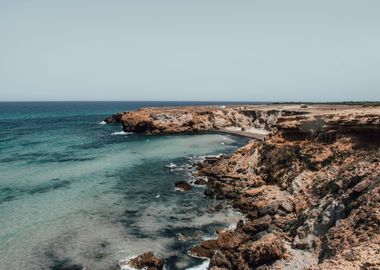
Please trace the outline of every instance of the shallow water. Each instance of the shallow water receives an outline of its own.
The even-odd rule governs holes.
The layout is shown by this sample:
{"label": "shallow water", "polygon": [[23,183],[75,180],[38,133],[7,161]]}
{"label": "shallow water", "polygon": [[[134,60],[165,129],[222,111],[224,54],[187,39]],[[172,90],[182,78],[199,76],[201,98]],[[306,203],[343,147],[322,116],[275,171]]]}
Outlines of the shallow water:
{"label": "shallow water", "polygon": [[109,269],[123,260],[150,250],[169,259],[166,269],[184,269],[202,264],[202,260],[189,257],[186,252],[196,241],[179,242],[175,234],[190,235],[199,230],[204,237],[211,237],[216,227],[227,225],[237,219],[236,213],[227,209],[211,213],[207,210],[217,202],[202,198],[203,189],[198,187],[187,193],[176,191],[173,186],[176,181],[192,179],[187,169],[169,169],[164,166],[172,162],[179,165],[190,164],[202,156],[210,154],[229,153],[245,143],[245,139],[217,134],[165,136],[148,136],[122,133],[120,125],[104,125],[100,122],[109,114],[119,111],[135,109],[142,106],[184,105],[173,103],[76,102],[72,103],[0,103],[0,269],[83,269]]}

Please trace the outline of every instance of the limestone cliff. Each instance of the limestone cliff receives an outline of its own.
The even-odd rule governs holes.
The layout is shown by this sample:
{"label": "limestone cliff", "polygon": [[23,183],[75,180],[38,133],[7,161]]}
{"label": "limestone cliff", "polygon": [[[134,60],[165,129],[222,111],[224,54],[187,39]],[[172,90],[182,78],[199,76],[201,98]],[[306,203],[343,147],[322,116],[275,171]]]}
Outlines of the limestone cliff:
{"label": "limestone cliff", "polygon": [[[351,108],[343,111],[311,113],[301,117],[288,117],[277,119],[276,131],[272,132],[265,142],[254,141],[239,150],[230,157],[221,158],[212,164],[199,164],[200,174],[209,176],[209,181],[207,194],[212,197],[229,199],[231,204],[246,214],[246,220],[240,223],[233,232],[228,232],[219,236],[217,248],[211,257],[211,266],[228,269],[253,269],[257,268],[276,269],[380,269],[380,112],[375,108],[364,110],[357,108]],[[233,249],[229,246],[233,242]]]}
{"label": "limestone cliff", "polygon": [[110,119],[122,123],[125,131],[141,132],[149,134],[214,131],[230,128],[239,128],[245,132],[253,132],[257,129],[270,131],[264,141],[253,140],[230,156],[224,156],[197,164],[199,176],[207,176],[208,181],[205,196],[219,200],[224,199],[246,215],[235,230],[220,232],[217,239],[205,241],[191,250],[195,255],[211,258],[210,269],[380,269],[380,107],[342,106],[326,106],[270,105],[265,106],[234,106],[226,108],[202,107],[147,109],[124,113]]}
{"label": "limestone cliff", "polygon": [[107,123],[117,122],[122,124],[124,131],[137,133],[154,134],[205,132],[221,130],[225,129],[245,131],[251,131],[249,129],[270,130],[276,122],[279,117],[298,115],[306,113],[301,111],[292,111],[281,109],[270,109],[265,106],[241,106],[219,107],[214,106],[194,107],[187,107],[159,108],[143,108],[136,111],[119,113],[105,119]]}

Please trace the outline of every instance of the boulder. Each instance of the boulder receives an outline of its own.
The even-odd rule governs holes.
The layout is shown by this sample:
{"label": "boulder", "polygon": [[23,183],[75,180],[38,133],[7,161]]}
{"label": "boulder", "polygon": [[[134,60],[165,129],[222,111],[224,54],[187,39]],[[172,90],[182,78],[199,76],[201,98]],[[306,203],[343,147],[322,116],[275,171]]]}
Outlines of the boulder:
{"label": "boulder", "polygon": [[278,211],[279,205],[277,201],[271,201],[263,207],[259,209],[259,214],[260,216],[264,216],[268,214],[270,215],[274,215]]}
{"label": "boulder", "polygon": [[189,240],[189,237],[182,234],[183,233],[178,233],[177,236],[177,240],[181,241],[181,242]]}
{"label": "boulder", "polygon": [[131,267],[138,269],[143,269],[145,268],[153,270],[163,270],[164,260],[160,258],[155,256],[152,252],[147,252],[134,258],[129,261],[128,264]]}
{"label": "boulder", "polygon": [[197,178],[194,182],[195,185],[207,185],[207,181],[203,178]]}
{"label": "boulder", "polygon": [[243,226],[242,230],[246,233],[252,235],[254,235],[260,232],[267,230],[270,226],[272,222],[272,218],[268,215],[261,217],[248,222],[244,225]]}
{"label": "boulder", "polygon": [[201,245],[203,248],[215,250],[218,249],[219,245],[218,240],[210,239],[211,240],[206,240],[201,243]]}
{"label": "boulder", "polygon": [[206,189],[204,192],[204,196],[209,197],[213,197],[214,196],[214,192],[210,189]]}
{"label": "boulder", "polygon": [[218,240],[220,248],[224,249],[228,249],[232,250],[232,249],[236,248],[245,241],[247,240],[247,238],[244,234],[228,231],[219,235]]}
{"label": "boulder", "polygon": [[175,183],[175,187],[183,191],[188,191],[192,190],[192,187],[188,182],[184,181],[179,181]]}
{"label": "boulder", "polygon": [[265,264],[270,264],[279,259],[283,258],[286,250],[284,245],[280,237],[272,233],[265,235],[260,239],[247,246],[243,253],[249,264],[253,268]]}
{"label": "boulder", "polygon": [[285,212],[290,213],[294,210],[292,203],[286,200],[282,201],[281,201],[279,205],[280,209],[284,210]]}
{"label": "boulder", "polygon": [[213,256],[215,252],[214,250],[207,249],[203,247],[200,246],[196,246],[191,249],[191,254],[195,256],[205,258],[209,258]]}
{"label": "boulder", "polygon": [[122,113],[118,113],[116,114],[112,114],[114,115],[105,118],[104,121],[105,122],[108,124],[114,123],[118,123],[120,122],[122,117]]}
{"label": "boulder", "polygon": [[219,252],[220,253],[217,253],[212,257],[210,261],[210,265],[211,269],[218,270],[232,269],[232,265],[228,258],[226,258],[226,257],[223,253]]}
{"label": "boulder", "polygon": [[114,118],[112,116],[110,117],[106,117],[104,120],[105,123],[109,124],[114,122]]}
{"label": "boulder", "polygon": [[210,258],[214,255],[216,250],[219,248],[219,244],[218,240],[210,239],[211,240],[206,240],[202,242],[200,246],[196,246],[191,249],[191,253],[196,256],[199,257],[206,257]]}

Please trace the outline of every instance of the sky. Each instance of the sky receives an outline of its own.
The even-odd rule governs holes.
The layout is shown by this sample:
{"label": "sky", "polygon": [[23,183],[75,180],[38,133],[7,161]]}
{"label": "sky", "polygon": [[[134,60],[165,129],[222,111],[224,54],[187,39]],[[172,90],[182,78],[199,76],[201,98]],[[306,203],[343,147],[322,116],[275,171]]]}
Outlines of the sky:
{"label": "sky", "polygon": [[63,1],[51,0],[0,0],[0,101],[30,101],[113,100],[234,101],[346,101],[357,100],[380,101],[380,0],[260,0],[229,0],[106,0],[67,0]]}

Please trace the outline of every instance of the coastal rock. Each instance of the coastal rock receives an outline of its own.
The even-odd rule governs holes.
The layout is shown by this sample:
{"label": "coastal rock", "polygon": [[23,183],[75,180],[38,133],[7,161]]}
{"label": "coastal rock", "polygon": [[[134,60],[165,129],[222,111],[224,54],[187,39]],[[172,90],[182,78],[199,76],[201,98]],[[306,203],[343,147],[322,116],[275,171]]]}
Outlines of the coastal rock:
{"label": "coastal rock", "polygon": [[196,180],[195,178],[194,184],[197,185],[207,185],[207,183],[208,183],[206,179],[202,178],[197,178]]}
{"label": "coastal rock", "polygon": [[247,222],[242,226],[242,230],[247,234],[251,235],[255,235],[260,232],[268,230],[272,223],[272,219],[271,216],[267,215],[260,218],[256,218]]}
{"label": "coastal rock", "polygon": [[232,264],[230,259],[226,257],[226,255],[222,253],[217,253],[211,258],[210,263],[211,269],[217,270],[226,269],[233,269]]}
{"label": "coastal rock", "polygon": [[[220,130],[237,134],[250,133],[252,137],[263,139],[268,132],[266,130],[272,128],[276,122],[277,117],[287,115],[288,112],[281,110],[259,110],[255,107],[245,106],[220,108],[216,106],[190,106],[186,107],[166,108],[143,108],[136,111],[120,113],[121,117],[117,116],[114,120],[105,121],[110,123],[115,121],[121,123],[124,131],[129,132],[151,134],[186,133],[194,133]],[[210,162],[215,162],[215,160],[210,160]]]}
{"label": "coastal rock", "polygon": [[213,266],[215,267],[211,267],[210,270],[228,270],[231,268],[224,268]]}
{"label": "coastal rock", "polygon": [[270,264],[277,260],[282,258],[285,254],[286,249],[281,239],[277,236],[273,234],[268,234],[263,236],[260,240],[254,242],[250,245],[245,246],[243,251],[244,255],[247,259],[248,264],[252,267],[256,267],[265,264]]}
{"label": "coastal rock", "polygon": [[147,252],[141,255],[140,255],[135,258],[131,259],[128,263],[129,266],[138,269],[163,270],[164,261],[161,258],[157,257],[151,252]]}
{"label": "coastal rock", "polygon": [[177,240],[181,241],[182,242],[190,240],[189,239],[189,237],[184,235],[180,233],[179,233],[175,236],[177,236]]}
{"label": "coastal rock", "polygon": [[175,183],[175,187],[183,191],[188,191],[192,190],[192,186],[188,183],[185,181],[179,181]]}
{"label": "coastal rock", "polygon": [[218,240],[210,239],[212,240],[205,240],[202,242],[200,246],[196,246],[191,249],[191,254],[198,257],[207,257],[209,258],[213,256],[218,248],[219,248],[219,244]]}
{"label": "coastal rock", "polygon": [[[293,269],[351,269],[377,269],[380,264],[380,149],[380,107],[363,106],[311,105],[306,106],[277,104],[261,106],[233,106],[222,109],[215,107],[145,109],[129,113],[122,113],[120,120],[125,130],[154,134],[212,131],[224,131],[229,128],[245,132],[240,135],[245,135],[255,127],[270,131],[263,141],[253,140],[232,154],[208,159],[197,164],[197,178],[207,177],[207,188],[204,192],[204,196],[221,200],[228,199],[229,204],[243,213],[245,217],[239,221],[235,229],[230,231],[218,230],[217,239],[205,241],[191,250],[193,255],[210,258],[210,269]],[[208,212],[216,211],[218,207],[212,206]]]}
{"label": "coastal rock", "polygon": [[[379,231],[375,232],[380,220],[378,212],[369,210],[369,204],[375,209],[380,206],[375,194],[380,184],[379,141],[367,133],[378,134],[378,128],[373,127],[372,122],[378,122],[380,110],[377,115],[363,117],[360,126],[367,125],[368,130],[361,128],[354,132],[352,127],[345,129],[347,119],[357,117],[344,112],[339,121],[334,122],[334,130],[340,124],[339,131],[340,135],[328,138],[315,136],[318,132],[318,124],[313,122],[308,131],[303,124],[307,117],[298,118],[292,124],[285,118],[278,122],[279,132],[274,134],[264,143],[253,142],[238,150],[231,157],[222,158],[210,167],[204,167],[205,175],[218,176],[209,189],[225,195],[226,183],[232,189],[244,190],[243,194],[233,199],[232,204],[245,213],[246,218],[231,234],[230,239],[244,235],[249,238],[238,245],[238,252],[235,246],[221,248],[211,259],[215,266],[227,267],[229,262],[232,266],[237,264],[246,269],[261,267],[276,262],[276,267],[284,262],[299,264],[301,259],[296,257],[284,259],[290,246],[296,249],[295,254],[302,254],[299,250],[307,250],[315,253],[316,258],[323,258],[319,265],[310,266],[316,261],[305,259],[303,268],[315,269],[335,268],[338,262],[345,266],[336,269],[357,269],[363,266],[365,261],[370,261],[369,265],[378,265],[380,260],[368,255],[378,250],[380,255],[380,242],[373,239],[379,239]],[[324,124],[335,117],[327,116],[323,125],[325,129],[332,128],[332,124]],[[249,241],[258,253],[252,253],[245,243]],[[290,125],[299,126],[300,130],[290,134]],[[371,136],[371,147],[360,138]],[[349,252],[354,248],[360,256],[352,257]],[[276,240],[281,239],[282,244],[267,235],[277,235]],[[367,241],[371,241],[371,248],[367,247]]]}
{"label": "coastal rock", "polygon": [[112,117],[106,117],[104,120],[105,123],[110,124],[114,122],[114,118]]}
{"label": "coastal rock", "polygon": [[208,249],[215,250],[219,247],[219,243],[218,240],[210,239],[212,240],[206,240],[201,243],[201,246],[204,248]]}
{"label": "coastal rock", "polygon": [[245,241],[250,238],[245,235],[245,234],[238,233],[234,233],[229,231],[222,233],[218,236],[218,245],[222,249],[232,250],[238,247]]}
{"label": "coastal rock", "polygon": [[123,113],[119,113],[115,114],[111,115],[113,116],[108,117],[107,116],[104,120],[104,122],[108,124],[115,123],[119,123],[121,121]]}
{"label": "coastal rock", "polygon": [[194,256],[202,258],[210,258],[214,255],[215,251],[216,250],[207,249],[203,247],[199,246],[196,246],[192,248],[190,252]]}
{"label": "coastal rock", "polygon": [[206,189],[204,192],[204,195],[207,197],[213,197],[214,196],[214,192],[210,189]]}

